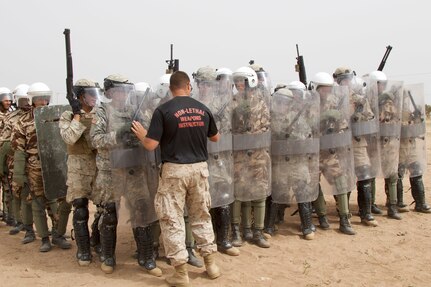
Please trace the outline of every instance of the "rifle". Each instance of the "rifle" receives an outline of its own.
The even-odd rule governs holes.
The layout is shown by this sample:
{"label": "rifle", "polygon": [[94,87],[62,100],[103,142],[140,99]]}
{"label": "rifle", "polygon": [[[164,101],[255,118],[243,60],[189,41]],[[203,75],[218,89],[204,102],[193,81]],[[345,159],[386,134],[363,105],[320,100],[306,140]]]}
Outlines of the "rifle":
{"label": "rifle", "polygon": [[171,74],[179,70],[179,59],[173,59],[173,44],[170,44],[170,59],[165,62],[168,64],[168,68],[166,70],[166,74]]}
{"label": "rifle", "polygon": [[296,60],[297,58],[297,63],[295,66],[295,71],[299,73],[299,79],[307,88],[307,83],[305,67],[303,56],[301,56],[300,57],[298,44],[296,44],[297,55]]}
{"label": "rifle", "polygon": [[286,128],[287,132],[287,136],[289,137],[291,130],[293,126],[299,119],[299,118],[304,111],[308,108],[309,104],[307,104],[309,103],[305,104],[303,108],[297,113],[292,121],[288,127]]}
{"label": "rifle", "polygon": [[412,114],[413,120],[420,119],[423,121],[422,117],[422,113],[417,106],[414,100],[410,91],[409,89],[408,93],[410,100],[413,106],[414,110]]}
{"label": "rifle", "polygon": [[73,72],[72,57],[70,41],[70,29],[65,29],[63,33],[65,36],[66,56],[67,71],[66,86],[67,93],[66,97],[70,104],[74,101],[78,99],[77,98],[73,90]]}
{"label": "rifle", "polygon": [[384,67],[386,63],[386,61],[392,49],[392,46],[388,45],[386,48],[385,54],[384,55],[381,61],[377,70],[379,71],[383,71]]}

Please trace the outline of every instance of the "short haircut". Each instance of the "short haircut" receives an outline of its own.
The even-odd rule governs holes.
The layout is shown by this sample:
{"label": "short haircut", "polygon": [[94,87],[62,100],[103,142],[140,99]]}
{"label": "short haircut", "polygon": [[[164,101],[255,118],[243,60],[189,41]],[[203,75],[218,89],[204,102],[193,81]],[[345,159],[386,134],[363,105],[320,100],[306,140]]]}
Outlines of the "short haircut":
{"label": "short haircut", "polygon": [[170,78],[170,88],[171,90],[175,90],[180,89],[185,87],[190,83],[190,79],[186,72],[181,71],[177,71],[173,73]]}

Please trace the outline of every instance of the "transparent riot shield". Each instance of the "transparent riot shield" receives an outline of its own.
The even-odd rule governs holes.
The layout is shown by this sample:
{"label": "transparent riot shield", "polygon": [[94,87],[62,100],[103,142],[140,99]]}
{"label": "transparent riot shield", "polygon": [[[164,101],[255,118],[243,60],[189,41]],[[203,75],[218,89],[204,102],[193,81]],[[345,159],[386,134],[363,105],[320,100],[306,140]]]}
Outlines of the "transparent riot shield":
{"label": "transparent riot shield", "polygon": [[358,181],[361,181],[374,178],[378,175],[380,168],[379,135],[378,137],[379,126],[378,115],[377,86],[373,83],[367,83],[356,77],[353,79],[350,94],[350,101],[352,110],[351,121],[352,136],[353,134],[352,144],[354,160],[355,173]]}
{"label": "transparent riot shield", "polygon": [[38,151],[41,164],[45,196],[50,200],[65,197],[67,192],[67,187],[66,183],[67,175],[67,147],[60,135],[59,122],[61,116],[63,112],[71,109],[69,105],[56,105],[54,106],[45,106],[35,109],[34,115],[37,138]]}
{"label": "transparent riot shield", "polygon": [[401,118],[403,98],[403,82],[391,81],[384,83],[378,83],[377,86],[378,91],[379,119],[379,139],[381,158],[381,176],[385,178],[395,177],[398,173],[399,155],[401,128]]}
{"label": "transparent riot shield", "polygon": [[[234,159],[234,187],[235,199],[241,201],[248,201],[262,199],[270,195],[271,189],[271,168],[270,147],[271,143],[270,136],[270,112],[269,99],[270,95],[269,91],[262,86],[250,87],[246,84],[239,89],[237,94],[234,95],[232,124]],[[238,86],[237,79],[234,85]]]}
{"label": "transparent riot shield", "polygon": [[325,92],[318,89],[317,91],[320,97],[320,169],[322,177],[321,180],[323,192],[335,195],[346,193],[353,190],[355,186],[355,179],[352,144],[352,136],[350,122],[350,116],[349,91],[348,87],[342,86],[335,86]]}
{"label": "transparent riot shield", "polygon": [[130,215],[130,221],[133,228],[145,226],[157,220],[154,207],[154,199],[157,188],[158,171],[157,158],[157,151],[150,152],[145,149],[130,129],[133,120],[139,121],[144,127],[148,128],[152,113],[150,102],[151,97],[149,89],[144,93],[137,93],[134,91],[126,91],[119,89],[118,94],[112,93],[111,100],[106,110],[107,126],[107,131],[114,134],[116,138],[116,144],[110,147],[109,153],[112,172],[112,181],[113,189],[117,199],[122,195],[126,201],[125,206],[129,209]]}
{"label": "transparent riot shield", "polygon": [[[318,195],[319,171],[319,143],[318,122],[319,98],[303,95],[304,91],[296,91],[292,94],[288,89],[283,88],[274,93],[271,102],[271,151],[272,173],[272,201],[281,204],[288,204],[308,202],[314,201]],[[310,113],[310,111],[317,111],[317,113]]]}
{"label": "transparent riot shield", "polygon": [[425,111],[424,88],[423,84],[416,84],[414,85],[408,85],[404,86],[401,125],[401,134],[399,162],[399,172],[403,174],[407,170],[409,173],[410,177],[422,176],[426,170],[427,163],[426,158],[426,134]]}
{"label": "transparent riot shield", "polygon": [[208,166],[210,174],[209,179],[210,191],[212,202],[212,208],[228,205],[234,201],[233,170],[232,137],[232,128],[231,124],[232,114],[232,83],[230,77],[217,80],[198,81],[193,89],[196,99],[200,101],[210,109],[213,115],[220,134],[220,140],[217,142],[208,141],[207,145],[208,153]]}

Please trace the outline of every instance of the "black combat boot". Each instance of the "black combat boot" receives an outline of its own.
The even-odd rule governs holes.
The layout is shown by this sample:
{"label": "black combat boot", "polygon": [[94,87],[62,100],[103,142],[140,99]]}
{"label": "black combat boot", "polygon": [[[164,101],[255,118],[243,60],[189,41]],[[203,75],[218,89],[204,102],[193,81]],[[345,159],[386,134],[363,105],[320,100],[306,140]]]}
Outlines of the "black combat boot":
{"label": "black combat boot", "polygon": [[312,206],[311,202],[307,202],[305,203],[298,203],[298,209],[300,217],[301,223],[301,229],[305,239],[310,240],[314,239],[314,230],[315,230],[314,226],[312,222]]}
{"label": "black combat boot", "polygon": [[394,219],[399,220],[403,219],[402,218],[398,211],[396,201],[397,203],[397,199],[395,198],[397,195],[396,187],[396,183],[393,182],[391,178],[385,178],[385,190],[387,197],[386,203],[387,209],[387,213],[388,217]]}
{"label": "black combat boot", "polygon": [[186,249],[188,253],[189,256],[187,264],[200,268],[203,267],[203,262],[196,257],[194,253],[194,246],[189,244],[186,244]]}
{"label": "black combat boot", "polygon": [[371,213],[371,204],[372,200],[371,187],[371,181],[369,180],[364,180],[362,181],[358,181],[357,184],[358,193],[357,197],[359,209],[359,214],[361,219],[361,223],[363,223],[369,226],[377,226],[378,224],[376,220],[374,218]]}
{"label": "black combat boot", "polygon": [[403,184],[402,179],[399,174],[399,176],[397,182],[397,207],[399,212],[409,212],[409,209],[407,205],[403,202]]}
{"label": "black combat boot", "polygon": [[425,191],[422,176],[418,176],[416,177],[411,177],[410,180],[412,195],[415,201],[415,211],[425,213],[431,213],[431,207],[426,203],[425,198]]}
{"label": "black combat boot", "polygon": [[375,197],[376,189],[375,178],[374,178],[372,179],[371,180],[371,210],[372,214],[376,214],[379,215],[383,214],[382,210],[379,208],[375,202]]}
{"label": "black combat boot", "polygon": [[102,271],[108,274],[113,273],[115,265],[116,265],[115,254],[117,231],[117,226],[118,222],[117,219],[115,203],[107,203],[103,214],[101,220],[102,220],[101,224],[100,235],[102,254],[104,260],[101,266]]}
{"label": "black combat boot", "polygon": [[279,205],[279,204],[272,202],[268,205],[269,207],[268,213],[267,211],[266,213],[265,222],[265,226],[264,231],[265,233],[271,235],[269,236],[273,236],[275,232],[275,224],[278,219]]}
{"label": "black combat boot", "polygon": [[243,245],[243,241],[241,236],[239,224],[233,224],[231,225],[232,239],[232,245],[236,247],[240,247]]}
{"label": "black combat boot", "polygon": [[35,233],[33,227],[33,225],[24,225],[24,228],[26,231],[25,235],[21,242],[23,243],[21,244],[25,244],[33,242],[36,238]]}
{"label": "black combat boot", "polygon": [[339,214],[340,221],[340,225],[339,230],[343,233],[349,235],[355,235],[356,233],[351,226],[348,216],[348,214]]}
{"label": "black combat boot", "polygon": [[88,199],[84,198],[74,199],[73,204],[74,208],[73,215],[73,220],[72,220],[77,248],[76,258],[78,259],[78,264],[81,266],[88,266],[91,262],[92,257],[90,247],[90,241],[88,225],[89,214],[88,207]]}
{"label": "black combat boot", "polygon": [[21,222],[17,222],[15,226],[11,229],[9,230],[9,234],[11,235],[15,235],[19,233],[19,232],[24,230],[24,224]]}
{"label": "black combat boot", "polygon": [[153,256],[153,239],[152,235],[151,226],[144,227],[140,227],[134,228],[134,232],[137,249],[137,258],[138,264],[146,269],[148,273],[154,276],[159,277],[162,275],[162,271],[156,266],[155,260]]}
{"label": "black combat boot", "polygon": [[217,238],[216,241],[218,246],[218,250],[222,252],[231,256],[238,256],[240,252],[237,248],[233,246],[229,238],[230,215],[230,209],[229,204],[225,206],[219,207],[215,209],[215,222],[217,232],[216,234]]}

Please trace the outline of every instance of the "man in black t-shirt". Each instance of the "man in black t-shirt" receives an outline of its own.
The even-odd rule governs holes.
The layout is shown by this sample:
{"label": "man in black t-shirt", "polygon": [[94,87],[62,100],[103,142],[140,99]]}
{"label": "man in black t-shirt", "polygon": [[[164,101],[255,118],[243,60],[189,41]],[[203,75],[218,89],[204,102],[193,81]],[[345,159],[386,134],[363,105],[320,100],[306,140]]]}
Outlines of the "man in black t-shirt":
{"label": "man in black t-shirt", "polygon": [[214,243],[214,235],[209,211],[211,203],[208,180],[209,173],[207,163],[207,137],[212,141],[218,141],[219,135],[213,116],[208,107],[193,98],[189,97],[191,90],[190,80],[187,74],[181,71],[177,71],[170,77],[170,89],[174,98],[158,107],[154,112],[148,132],[137,122],[133,122],[132,129],[147,150],[153,150],[160,144],[161,148],[162,166],[161,176],[155,200],[155,208],[159,219],[165,250],[167,255],[177,272],[166,280],[172,286],[189,283],[186,265],[188,258],[185,243],[184,207],[186,206],[192,231],[196,241],[197,247],[204,259],[207,273],[212,280],[219,277],[221,273],[213,258],[218,247]]}

